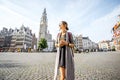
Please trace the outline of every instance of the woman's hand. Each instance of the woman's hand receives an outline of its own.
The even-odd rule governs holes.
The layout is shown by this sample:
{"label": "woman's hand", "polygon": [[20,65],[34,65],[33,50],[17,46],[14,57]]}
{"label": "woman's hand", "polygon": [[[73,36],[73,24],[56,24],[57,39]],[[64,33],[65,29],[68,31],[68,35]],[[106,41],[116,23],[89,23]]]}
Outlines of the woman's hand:
{"label": "woman's hand", "polygon": [[60,43],[59,43],[54,46],[59,47],[61,47],[65,45],[65,46],[74,47],[74,44],[70,43],[68,43],[68,42],[64,40],[60,40]]}
{"label": "woman's hand", "polygon": [[61,41],[57,44],[54,45],[57,47],[61,47],[65,45],[65,44],[63,40],[59,40]]}
{"label": "woman's hand", "polygon": [[59,42],[61,48],[63,46],[66,45],[66,41],[64,40],[60,40],[60,44]]}
{"label": "woman's hand", "polygon": [[61,47],[65,45],[67,46],[68,44],[69,43],[64,40],[59,40],[61,41],[57,44],[54,45],[57,47]]}
{"label": "woman's hand", "polygon": [[73,48],[74,46],[74,44],[72,43],[68,43],[68,42],[64,40],[60,42],[63,44],[61,45],[65,46],[63,45],[68,46]]}
{"label": "woman's hand", "polygon": [[75,44],[70,44],[69,42],[69,47],[72,47],[73,49],[74,45]]}

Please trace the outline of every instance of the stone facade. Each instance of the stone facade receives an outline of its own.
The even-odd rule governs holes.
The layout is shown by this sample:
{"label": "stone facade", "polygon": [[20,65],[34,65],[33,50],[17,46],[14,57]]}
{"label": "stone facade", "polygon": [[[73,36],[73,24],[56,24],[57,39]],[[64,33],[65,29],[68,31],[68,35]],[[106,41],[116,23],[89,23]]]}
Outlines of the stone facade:
{"label": "stone facade", "polygon": [[[38,41],[33,40],[34,37],[36,40],[35,35],[33,37],[32,31],[28,28],[30,27],[26,27],[23,25],[19,28],[21,29],[15,29],[13,33],[12,34],[11,47],[9,48],[16,50],[17,48],[17,51],[25,51],[29,49],[30,50],[33,48],[32,43],[33,45]],[[33,42],[34,41],[36,42]]]}
{"label": "stone facade", "polygon": [[82,35],[78,35],[80,36],[76,36],[74,37],[75,43],[75,47],[79,50],[83,49],[82,39]]}
{"label": "stone facade", "polygon": [[83,49],[84,51],[88,50],[86,51],[96,51],[98,48],[98,44],[90,40],[89,37],[82,37]]}
{"label": "stone facade", "polygon": [[35,34],[32,34],[32,48],[35,52],[37,48],[37,39]]}
{"label": "stone facade", "polygon": [[115,49],[115,46],[113,40],[102,40],[104,41],[100,41],[98,44],[100,52],[101,51],[105,51],[103,50],[110,51],[111,51]]}
{"label": "stone facade", "polygon": [[14,30],[10,28],[11,29],[8,29],[4,27],[3,26],[3,30],[0,31],[0,51],[8,51],[9,48],[11,43],[12,35],[12,34]]}
{"label": "stone facade", "polygon": [[90,40],[89,37],[84,37],[81,35],[77,35],[79,36],[73,36],[74,40],[74,42],[76,50],[81,51],[94,51],[98,50],[98,44]]}

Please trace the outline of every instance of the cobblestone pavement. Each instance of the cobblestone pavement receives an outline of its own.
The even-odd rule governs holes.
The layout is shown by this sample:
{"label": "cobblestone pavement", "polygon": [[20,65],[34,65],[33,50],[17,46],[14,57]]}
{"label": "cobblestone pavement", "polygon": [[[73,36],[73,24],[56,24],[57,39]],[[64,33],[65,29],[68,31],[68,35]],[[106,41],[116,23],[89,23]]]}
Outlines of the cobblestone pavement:
{"label": "cobblestone pavement", "polygon": [[[53,80],[54,70],[55,57],[55,53],[0,53],[0,80]],[[87,53],[75,54],[74,61],[75,59],[75,80],[120,80],[120,52],[99,52],[95,53]]]}

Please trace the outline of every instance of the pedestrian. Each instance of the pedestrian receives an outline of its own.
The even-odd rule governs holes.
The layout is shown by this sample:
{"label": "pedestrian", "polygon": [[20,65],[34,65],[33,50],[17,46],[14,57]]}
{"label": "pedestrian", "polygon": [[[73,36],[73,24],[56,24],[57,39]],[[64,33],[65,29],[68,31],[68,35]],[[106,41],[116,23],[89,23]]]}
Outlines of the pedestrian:
{"label": "pedestrian", "polygon": [[61,23],[59,25],[60,31],[57,36],[56,40],[55,45],[57,49],[56,59],[55,61],[54,80],[57,80],[57,75],[60,74],[60,80],[74,80],[75,78],[74,70],[75,72],[74,65],[74,58],[73,49],[72,49],[74,46],[73,36],[71,32],[68,32],[69,28],[68,30],[68,25],[66,21],[61,21]]}

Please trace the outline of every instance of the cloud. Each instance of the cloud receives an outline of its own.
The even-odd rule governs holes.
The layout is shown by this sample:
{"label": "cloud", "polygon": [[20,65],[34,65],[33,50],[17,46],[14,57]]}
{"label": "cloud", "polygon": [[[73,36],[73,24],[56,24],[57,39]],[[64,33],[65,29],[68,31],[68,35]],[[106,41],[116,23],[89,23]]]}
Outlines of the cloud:
{"label": "cloud", "polygon": [[35,33],[38,38],[39,29],[40,21],[40,20],[43,10],[45,7],[49,10],[51,8],[51,4],[50,4],[46,1],[42,0],[42,1],[37,0],[39,1],[31,1],[29,0],[29,4],[28,1],[20,0],[22,1],[14,1],[6,0],[2,0],[2,4],[0,4],[0,14],[2,14],[2,16],[0,16],[0,23],[1,21],[0,26],[1,26],[0,28],[1,30],[3,26],[6,27],[11,28],[9,27],[14,28],[16,28],[14,27],[20,28],[20,27],[23,23],[26,26],[30,27],[31,30],[32,28],[33,33]]}
{"label": "cloud", "polygon": [[[37,36],[38,37],[40,21],[43,11],[44,7],[45,8],[47,9],[48,25],[48,29],[52,35],[55,40],[57,34],[59,31],[59,26],[58,26],[60,21],[63,20],[67,21],[71,32],[76,35],[83,34],[83,36],[89,36],[91,40],[96,41],[104,39],[109,39],[111,38],[111,34],[110,31],[116,21],[116,17],[120,10],[119,11],[119,6],[115,5],[118,7],[111,12],[106,15],[103,12],[102,16],[100,12],[99,14],[99,8],[96,8],[96,6],[101,5],[98,7],[103,8],[100,3],[104,1],[105,0],[96,0],[98,1],[92,0],[61,0],[63,1],[55,0],[48,0],[50,1],[42,0],[34,0],[36,1],[28,0],[22,0],[18,1],[14,0],[2,0],[2,2],[0,5],[0,28],[3,27],[12,27],[12,28],[16,27],[19,28],[23,23],[26,26],[30,27]],[[98,9],[97,18],[93,15],[96,14],[95,9]],[[90,18],[92,17],[93,19]],[[102,13],[102,10],[101,11]]]}
{"label": "cloud", "polygon": [[[54,11],[48,14],[49,15],[48,17],[49,27],[48,27],[52,34],[53,34],[53,37],[54,39],[57,34],[58,31],[59,33],[59,30],[58,25],[61,20],[64,20],[68,22],[69,26],[71,32],[73,32],[73,34],[81,34],[80,30],[81,30],[82,27],[83,29],[83,25],[81,25],[85,22],[86,18],[85,18],[87,15],[91,10],[93,8],[98,4],[99,4],[100,1],[99,0],[95,1],[90,1],[86,0],[82,1],[84,0],[76,0],[74,1],[70,0],[72,1],[68,1],[65,3],[64,1],[64,5],[61,4],[60,8],[62,9],[52,10]],[[57,27],[58,29],[56,29]]]}
{"label": "cloud", "polygon": [[111,40],[112,36],[112,35],[111,31],[113,27],[116,23],[117,21],[117,17],[120,13],[120,5],[116,7],[113,11],[102,17],[98,19],[97,19],[90,24],[89,28],[87,28],[84,30],[83,31],[84,34],[86,32],[89,37],[90,35],[90,38],[96,42],[98,42],[100,40],[107,40],[107,39]]}
{"label": "cloud", "polygon": [[11,28],[9,27],[14,28],[16,28],[14,27],[21,28],[19,27],[23,24],[30,27],[33,31],[35,34],[36,31],[35,26],[39,26],[39,23],[36,22],[27,17],[22,15],[23,14],[19,14],[19,13],[14,11],[3,5],[0,5],[0,9],[1,13],[0,14],[3,16],[0,16],[1,19],[0,20],[1,24],[0,22],[0,28],[5,27]]}

